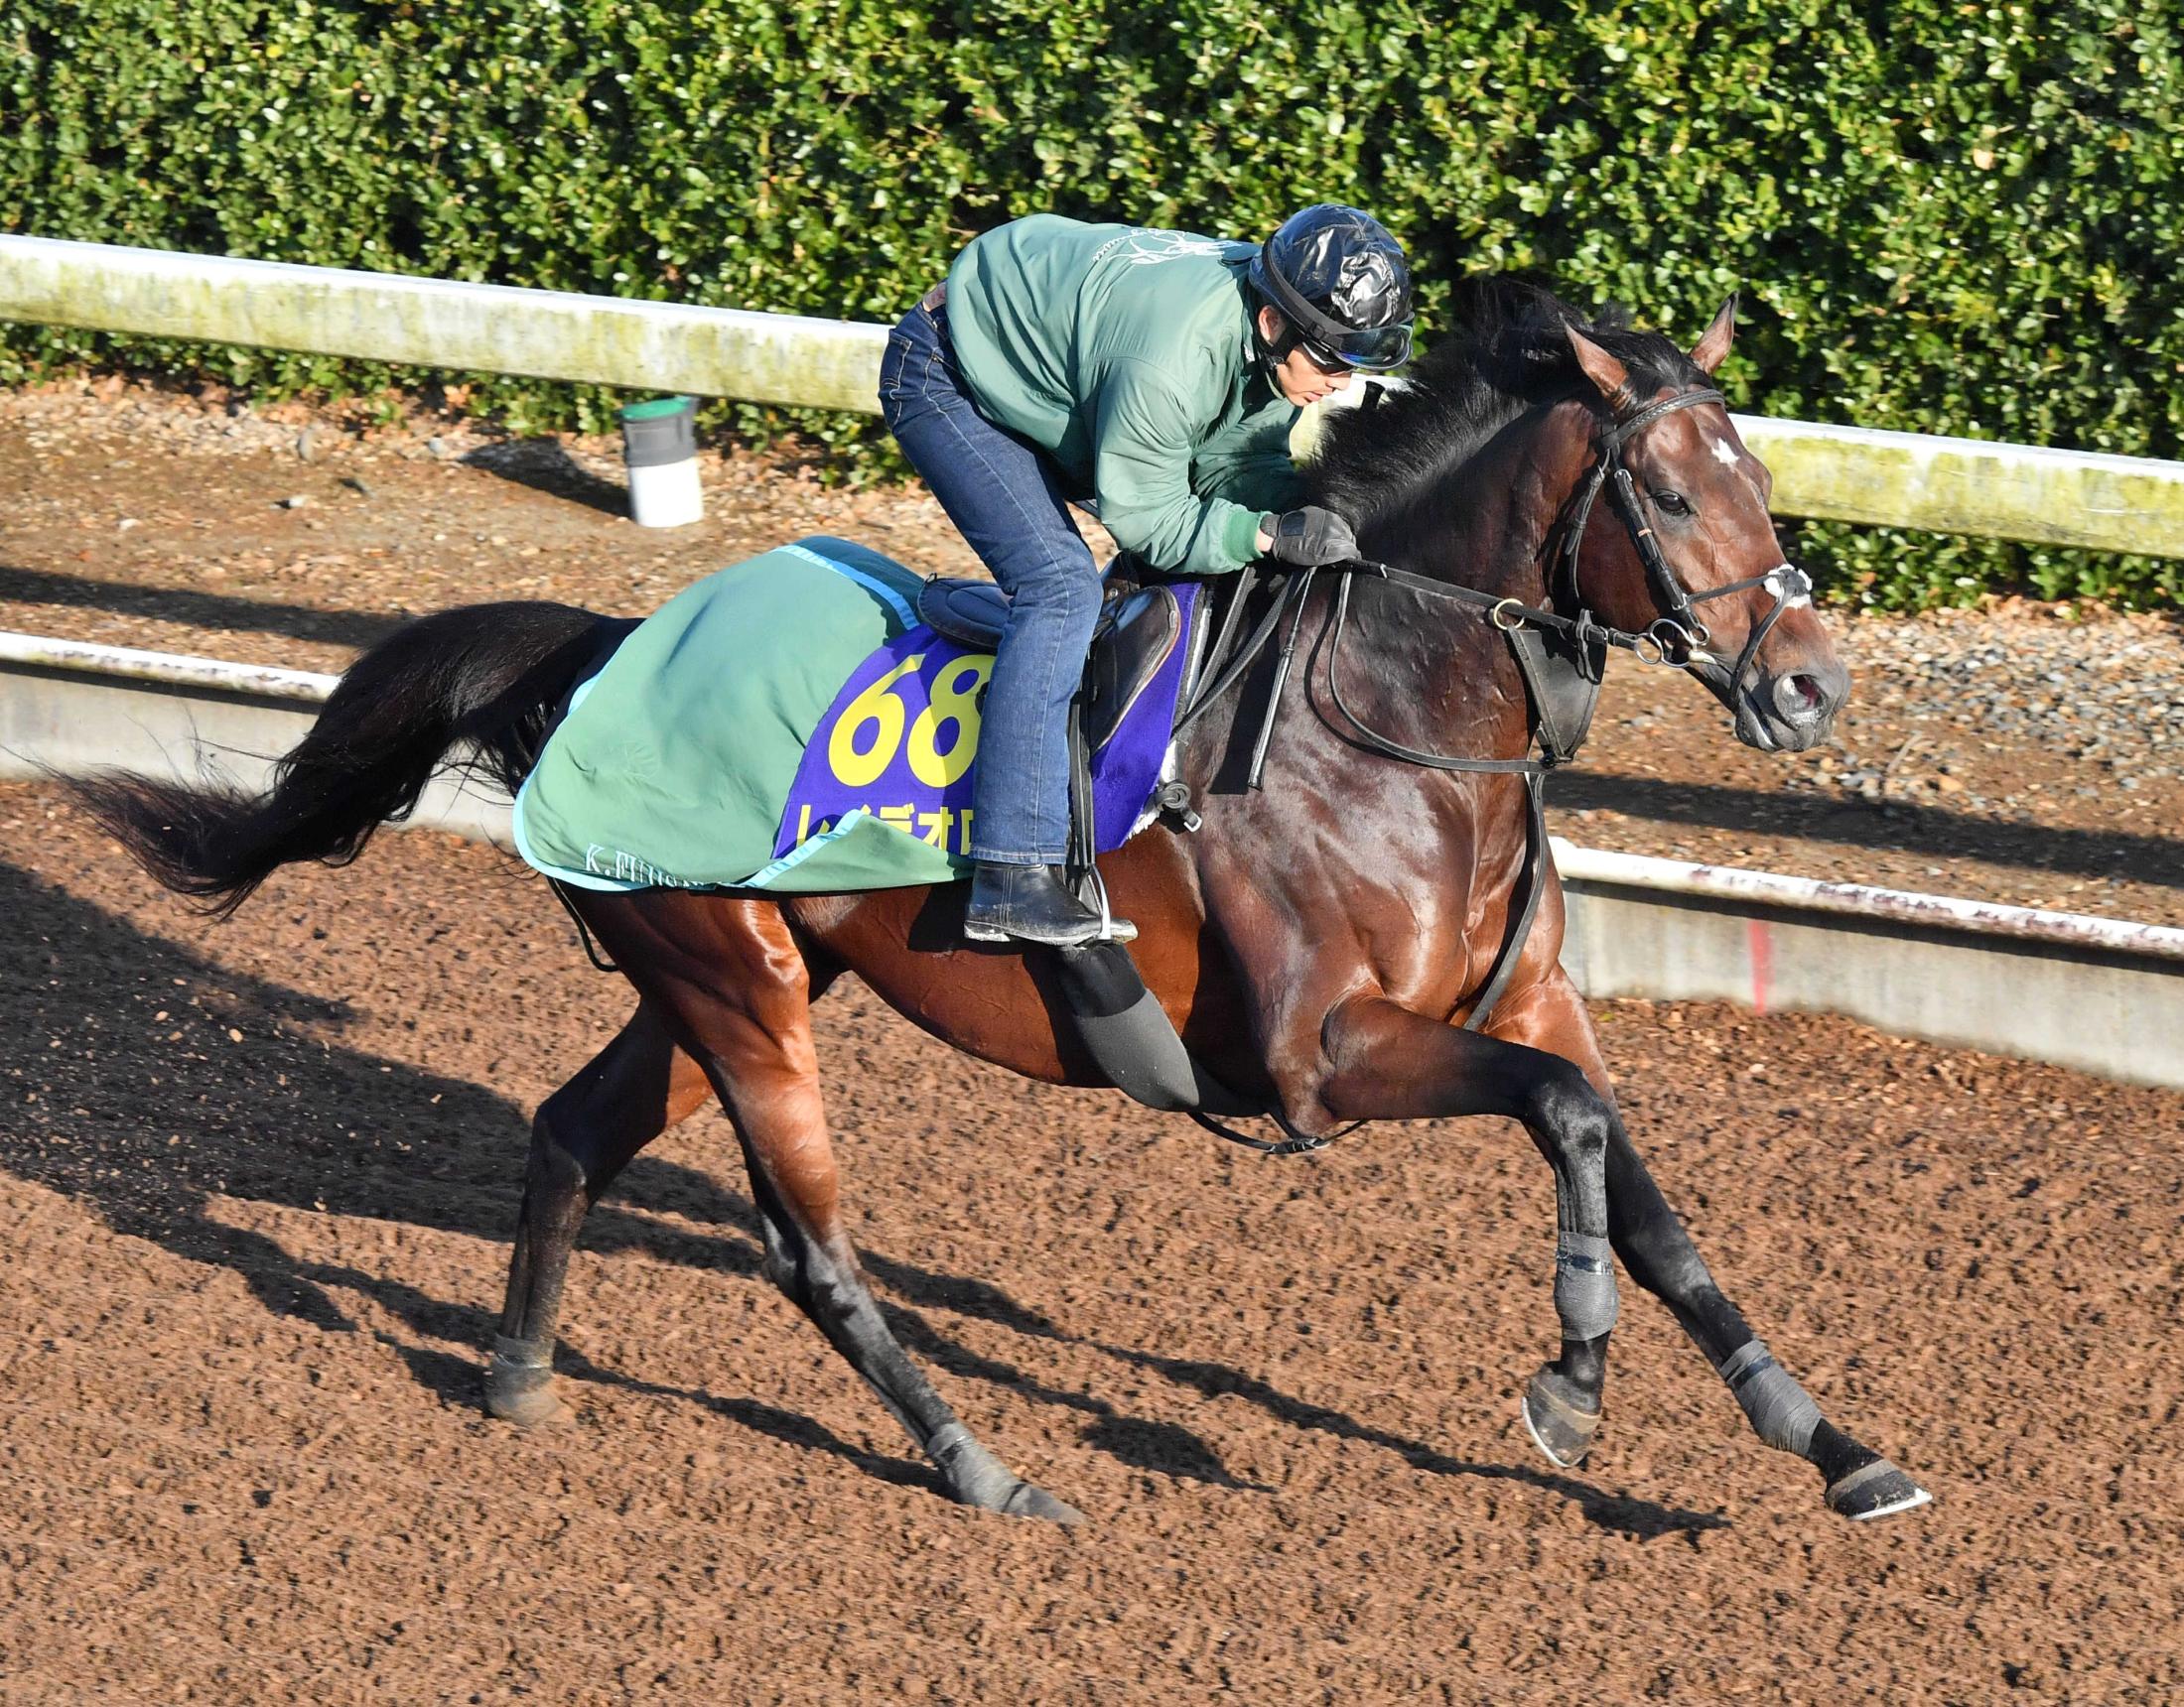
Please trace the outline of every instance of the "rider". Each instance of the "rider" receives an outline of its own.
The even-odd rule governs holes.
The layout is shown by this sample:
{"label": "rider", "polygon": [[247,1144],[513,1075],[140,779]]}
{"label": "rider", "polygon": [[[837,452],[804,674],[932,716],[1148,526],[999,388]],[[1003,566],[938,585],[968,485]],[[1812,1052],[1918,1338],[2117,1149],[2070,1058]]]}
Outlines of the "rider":
{"label": "rider", "polygon": [[1038,214],[996,227],[964,248],[945,279],[891,331],[880,381],[883,415],[911,462],[1012,601],[983,709],[970,846],[975,867],[965,933],[976,940],[1076,944],[1098,935],[1101,918],[1062,881],[1068,827],[1067,717],[1103,597],[1099,571],[1067,510],[1070,499],[1090,500],[1114,540],[1155,570],[1193,575],[1232,572],[1265,555],[1296,568],[1345,561],[1358,550],[1347,520],[1307,504],[1286,444],[1298,407],[1347,387],[1352,371],[1392,369],[1410,355],[1411,290],[1405,252],[1382,225],[1354,207],[1320,203],[1294,214],[1263,245]]}

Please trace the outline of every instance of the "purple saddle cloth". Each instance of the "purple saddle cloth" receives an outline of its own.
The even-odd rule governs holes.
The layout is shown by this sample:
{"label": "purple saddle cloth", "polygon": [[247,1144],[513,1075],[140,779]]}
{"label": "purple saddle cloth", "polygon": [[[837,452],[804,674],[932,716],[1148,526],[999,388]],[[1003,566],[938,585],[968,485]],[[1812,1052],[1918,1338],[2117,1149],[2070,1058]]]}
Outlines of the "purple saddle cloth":
{"label": "purple saddle cloth", "polygon": [[[859,810],[960,863],[969,861],[983,693],[995,659],[991,646],[950,638],[923,621],[879,646],[849,677],[813,732],[785,801],[774,852],[779,859]],[[1092,775],[1096,850],[1105,853],[1121,846],[1138,826],[1160,781],[1189,661],[1198,586],[1182,583],[1148,588],[1133,597],[1156,601],[1134,610],[1129,601],[1095,647]]]}

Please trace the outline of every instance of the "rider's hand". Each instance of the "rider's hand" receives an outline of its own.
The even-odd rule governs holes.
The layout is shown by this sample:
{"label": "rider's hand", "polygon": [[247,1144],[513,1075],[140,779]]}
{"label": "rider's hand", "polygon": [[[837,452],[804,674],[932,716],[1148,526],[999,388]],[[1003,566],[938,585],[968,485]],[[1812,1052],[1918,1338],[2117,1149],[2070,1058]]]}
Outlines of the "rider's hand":
{"label": "rider's hand", "polygon": [[1295,567],[1313,567],[1355,560],[1359,555],[1358,543],[1349,523],[1339,514],[1317,506],[1306,506],[1282,514],[1274,524],[1268,555],[1281,563]]}

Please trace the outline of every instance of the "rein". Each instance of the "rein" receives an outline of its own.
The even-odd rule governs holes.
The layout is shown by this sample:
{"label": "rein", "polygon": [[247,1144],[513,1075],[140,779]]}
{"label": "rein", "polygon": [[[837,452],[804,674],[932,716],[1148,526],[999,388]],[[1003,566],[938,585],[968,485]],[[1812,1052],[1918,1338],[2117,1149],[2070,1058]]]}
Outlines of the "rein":
{"label": "rein", "polygon": [[[1439,771],[1522,775],[1527,786],[1526,899],[1463,1028],[1482,1028],[1505,991],[1531,931],[1544,890],[1548,849],[1543,792],[1548,773],[1573,758],[1584,737],[1608,647],[1629,651],[1643,662],[1691,671],[1740,693],[1762,642],[1786,609],[1810,601],[1810,577],[1785,561],[1759,576],[1693,592],[1675,572],[1645,518],[1621,451],[1627,442],[1670,412],[1726,400],[1718,391],[1701,388],[1649,404],[1607,424],[1560,550],[1557,593],[1576,608],[1571,616],[1364,559],[1322,567],[1339,578],[1330,626],[1327,668],[1329,700],[1362,744],[1400,761]],[[1430,752],[1396,740],[1368,725],[1342,695],[1338,668],[1354,586],[1362,578],[1470,606],[1508,640],[1533,708],[1539,756],[1493,759]],[[1174,724],[1177,735],[1242,678],[1288,616],[1289,633],[1253,748],[1247,786],[1257,790],[1309,593],[1321,567],[1297,571],[1247,638],[1235,639],[1256,573],[1246,567],[1207,658],[1204,685]],[[1637,633],[1600,623],[1583,603],[1577,574],[1585,527],[1602,488],[1608,489],[1665,614]],[[1756,589],[1768,590],[1774,600],[1732,665],[1706,649],[1709,633],[1694,605]],[[1196,1111],[1191,1116],[1209,1131],[1267,1155],[1307,1154],[1359,1128],[1363,1120],[1316,1138],[1302,1134],[1277,1111],[1271,1116],[1286,1133],[1281,1141],[1260,1140]],[[1556,672],[1584,683],[1582,711],[1566,726],[1553,715]],[[1575,650],[1576,660],[1551,656],[1539,633],[1556,634]]]}

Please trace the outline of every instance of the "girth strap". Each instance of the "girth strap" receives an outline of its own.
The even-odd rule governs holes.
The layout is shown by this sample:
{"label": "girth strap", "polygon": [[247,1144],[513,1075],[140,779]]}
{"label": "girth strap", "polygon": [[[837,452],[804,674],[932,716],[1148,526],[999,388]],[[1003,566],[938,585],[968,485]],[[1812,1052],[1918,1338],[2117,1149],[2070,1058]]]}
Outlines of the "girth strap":
{"label": "girth strap", "polygon": [[[1062,989],[1081,1040],[1110,1081],[1147,1106],[1181,1113],[1220,1137],[1270,1157],[1310,1153],[1367,1123],[1361,1120],[1319,1136],[1300,1131],[1277,1107],[1259,1111],[1228,1089],[1190,1053],[1143,984],[1126,947],[1097,942],[1060,953]],[[1334,673],[1352,580],[1346,575],[1338,588],[1328,663],[1334,703],[1368,742],[1396,756],[1443,770],[1510,772],[1526,777],[1526,848],[1521,908],[1511,920],[1495,963],[1463,1026],[1483,1030],[1513,980],[1546,891],[1549,849],[1544,807],[1545,780],[1550,769],[1570,757],[1583,737],[1602,675],[1603,643],[1580,640],[1576,623],[1565,624],[1560,651],[1550,650],[1539,635],[1511,625],[1502,625],[1535,712],[1544,757],[1518,760],[1474,760],[1426,753],[1389,740],[1362,723],[1341,697]],[[1313,574],[1301,571],[1230,661],[1232,680],[1269,641],[1283,612],[1290,614],[1289,632],[1252,757],[1252,782],[1264,764],[1274,717],[1290,674]],[[1280,1127],[1281,1139],[1264,1139],[1239,1130],[1219,1116],[1261,1114]],[[1082,750],[1073,742],[1073,776],[1083,787]],[[1078,848],[1072,858],[1089,866],[1088,851]],[[1223,627],[1233,641],[1234,620]]]}
{"label": "girth strap", "polygon": [[1537,771],[1527,778],[1527,854],[1524,874],[1525,896],[1521,912],[1506,933],[1503,945],[1489,979],[1463,1028],[1474,1032],[1483,1029],[1508,986],[1530,935],[1546,885],[1546,862],[1549,844],[1544,815],[1545,770]]}

